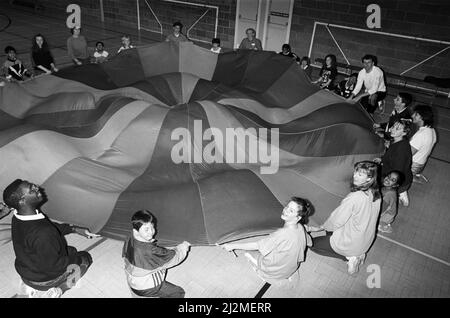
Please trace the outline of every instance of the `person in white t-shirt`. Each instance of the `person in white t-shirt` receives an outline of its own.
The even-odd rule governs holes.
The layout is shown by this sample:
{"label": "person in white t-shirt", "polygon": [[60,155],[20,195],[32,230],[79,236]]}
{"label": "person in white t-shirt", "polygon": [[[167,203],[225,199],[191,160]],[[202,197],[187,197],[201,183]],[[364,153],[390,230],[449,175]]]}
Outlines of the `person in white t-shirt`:
{"label": "person in white t-shirt", "polygon": [[[369,113],[373,114],[378,105],[378,102],[384,100],[386,96],[386,88],[383,71],[379,67],[375,65],[376,57],[372,55],[365,55],[362,59],[364,68],[359,72],[356,85],[351,95],[347,100],[356,102],[360,101],[362,105]],[[360,93],[363,83],[365,88],[365,92],[361,94]]]}
{"label": "person in white t-shirt", "polygon": [[422,174],[422,172],[434,146],[437,140],[436,133],[433,127],[433,113],[431,107],[426,105],[417,105],[414,109],[412,116],[413,121],[419,128],[410,140],[411,149],[413,157],[412,158],[412,165],[413,181],[418,183],[429,182]]}
{"label": "person in white t-shirt", "polygon": [[117,53],[119,54],[121,52],[125,50],[131,49],[135,47],[131,44],[131,37],[128,35],[123,35],[121,39],[122,43],[122,45],[119,49]]}
{"label": "person in white t-shirt", "polygon": [[221,53],[220,39],[218,38],[213,38],[212,41],[212,46],[210,50],[213,52],[218,54]]}
{"label": "person in white t-shirt", "polygon": [[109,54],[105,49],[104,51],[104,43],[100,41],[99,40],[96,44],[96,50],[93,55],[95,59],[95,63],[101,63],[105,62]]}

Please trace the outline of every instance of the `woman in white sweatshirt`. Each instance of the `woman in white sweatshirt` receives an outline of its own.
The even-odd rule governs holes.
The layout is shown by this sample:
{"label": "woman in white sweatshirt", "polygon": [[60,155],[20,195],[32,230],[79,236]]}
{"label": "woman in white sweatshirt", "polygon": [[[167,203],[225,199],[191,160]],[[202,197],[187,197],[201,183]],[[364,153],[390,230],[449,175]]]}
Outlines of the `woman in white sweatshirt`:
{"label": "woman in white sweatshirt", "polygon": [[353,180],[350,193],[343,199],[341,203],[331,214],[324,224],[319,227],[307,227],[307,231],[317,231],[326,230],[326,235],[313,238],[313,244],[312,251],[325,256],[338,258],[347,261],[348,268],[348,272],[352,274],[357,272],[360,264],[364,261],[366,253],[369,249],[374,240],[376,232],[378,215],[380,211],[381,199],[377,178],[377,167],[376,163],[369,161],[364,161],[354,164]]}

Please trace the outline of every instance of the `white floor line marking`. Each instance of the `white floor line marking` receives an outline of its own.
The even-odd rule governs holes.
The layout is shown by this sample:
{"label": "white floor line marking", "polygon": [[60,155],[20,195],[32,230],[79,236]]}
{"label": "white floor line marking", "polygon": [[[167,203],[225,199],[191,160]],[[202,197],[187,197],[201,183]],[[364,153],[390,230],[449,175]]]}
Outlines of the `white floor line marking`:
{"label": "white floor line marking", "polygon": [[409,246],[379,234],[376,235],[381,238],[386,240],[415,252],[429,258],[441,263],[447,266],[450,266],[450,263],[426,253]]}

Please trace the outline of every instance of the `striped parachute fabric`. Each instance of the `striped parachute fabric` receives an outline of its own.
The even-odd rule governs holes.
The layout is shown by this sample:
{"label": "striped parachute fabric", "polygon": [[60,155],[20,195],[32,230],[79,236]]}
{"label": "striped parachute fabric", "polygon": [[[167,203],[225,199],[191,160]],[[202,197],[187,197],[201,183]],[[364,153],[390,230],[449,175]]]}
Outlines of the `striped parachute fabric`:
{"label": "striped parachute fabric", "polygon": [[[107,63],[68,67],[53,75],[44,76],[22,83],[8,83],[0,89],[0,188],[4,189],[13,180],[20,178],[42,185],[49,199],[42,209],[52,219],[81,225],[110,238],[123,239],[131,232],[130,217],[136,210],[145,209],[152,211],[158,219],[158,240],[169,245],[185,240],[197,245],[213,244],[266,233],[283,224],[280,215],[283,206],[292,195],[308,198],[315,207],[314,221],[322,223],[348,192],[353,163],[380,155],[383,148],[381,140],[371,132],[372,121],[363,109],[327,91],[317,89],[293,61],[272,52],[236,51],[217,55],[191,43],[174,44],[165,42],[121,52]],[[269,152],[279,156],[271,161],[276,171],[267,172]],[[228,144],[230,131],[241,135]],[[174,159],[174,153],[189,159],[181,162]],[[204,153],[208,153],[216,160],[205,160]]]}

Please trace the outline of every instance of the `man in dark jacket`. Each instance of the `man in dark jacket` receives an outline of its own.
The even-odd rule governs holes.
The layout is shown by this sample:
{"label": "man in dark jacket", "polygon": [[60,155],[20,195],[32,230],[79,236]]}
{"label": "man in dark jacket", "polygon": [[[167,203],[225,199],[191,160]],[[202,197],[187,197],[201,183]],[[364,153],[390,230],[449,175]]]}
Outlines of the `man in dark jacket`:
{"label": "man in dark jacket", "polygon": [[40,187],[25,180],[18,179],[7,186],[3,193],[3,199],[6,204],[13,212],[11,235],[16,258],[15,267],[23,282],[25,291],[30,297],[58,297],[67,290],[74,286],[79,279],[85,274],[92,262],[92,256],[87,252],[83,251],[79,252],[73,247],[67,245],[64,235],[75,233],[91,238],[98,235],[90,233],[87,229],[67,224],[54,223],[41,212],[40,208],[46,201],[45,193]]}

